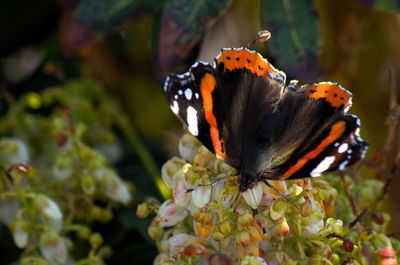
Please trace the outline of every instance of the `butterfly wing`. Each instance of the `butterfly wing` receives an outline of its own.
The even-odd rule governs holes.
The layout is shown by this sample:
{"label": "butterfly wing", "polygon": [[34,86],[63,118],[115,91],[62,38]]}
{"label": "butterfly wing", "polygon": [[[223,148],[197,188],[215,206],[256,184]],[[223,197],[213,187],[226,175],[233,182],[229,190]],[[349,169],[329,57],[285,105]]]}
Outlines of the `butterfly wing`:
{"label": "butterfly wing", "polygon": [[[277,157],[284,155],[285,151],[290,153],[287,160],[264,172],[264,177],[282,180],[317,176],[329,171],[341,170],[353,164],[363,157],[369,143],[362,140],[359,135],[360,122],[356,116],[345,114],[351,105],[351,93],[336,84],[328,82],[315,84],[303,86],[299,88],[287,88],[279,104],[277,113],[280,119],[284,119],[288,122],[276,129],[282,133],[272,148],[282,151],[275,152]],[[295,106],[296,112],[289,106]]]}
{"label": "butterfly wing", "polygon": [[181,75],[169,75],[165,81],[164,92],[167,100],[172,110],[184,123],[192,134],[198,138],[203,144],[219,158],[239,170],[242,162],[242,146],[249,144],[242,139],[250,139],[257,126],[264,118],[260,116],[260,108],[267,115],[273,112],[275,106],[282,94],[285,78],[285,74],[275,69],[259,54],[244,48],[237,49],[222,49],[221,53],[216,57],[214,66],[201,62],[196,63],[185,73]]}

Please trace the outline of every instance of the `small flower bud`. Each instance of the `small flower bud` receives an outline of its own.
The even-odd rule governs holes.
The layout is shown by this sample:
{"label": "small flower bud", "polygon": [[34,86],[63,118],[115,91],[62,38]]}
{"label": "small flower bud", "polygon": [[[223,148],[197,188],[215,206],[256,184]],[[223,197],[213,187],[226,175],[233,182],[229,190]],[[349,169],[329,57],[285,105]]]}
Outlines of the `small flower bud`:
{"label": "small flower bud", "polygon": [[161,238],[164,232],[164,231],[159,225],[155,224],[151,224],[148,229],[148,234],[153,240],[157,240]]}
{"label": "small flower bud", "polygon": [[387,259],[383,259],[380,264],[381,265],[399,265],[399,264],[395,258],[385,258]]}
{"label": "small flower bud", "polygon": [[92,233],[89,238],[89,242],[91,246],[96,248],[102,244],[103,243],[103,239],[101,235],[102,234],[96,233]]}
{"label": "small flower bud", "polygon": [[360,237],[361,239],[365,241],[371,240],[370,239],[372,236],[373,232],[370,230],[363,230],[362,232],[361,230]]}
{"label": "small flower bud", "polygon": [[90,217],[95,220],[99,220],[101,219],[102,211],[103,211],[101,207],[97,206],[94,206],[90,208]]}
{"label": "small flower bud", "polygon": [[304,203],[300,205],[300,212],[303,217],[306,217],[310,215],[312,211],[312,207],[311,203],[310,203],[307,201],[305,202]]}
{"label": "small flower bud", "polygon": [[287,202],[282,199],[278,199],[276,200],[275,200],[270,208],[270,215],[273,220],[277,220],[282,217],[283,217],[287,208]]}
{"label": "small flower bud", "polygon": [[71,156],[62,154],[56,158],[56,160],[52,167],[54,176],[59,180],[64,180],[70,177],[73,173],[73,164],[74,162]]}
{"label": "small flower bud", "polygon": [[96,190],[96,182],[95,177],[87,174],[83,174],[80,179],[81,183],[81,187],[84,192],[88,195],[93,195]]}
{"label": "small flower bud", "polygon": [[137,208],[136,215],[140,218],[146,218],[148,216],[149,212],[150,212],[148,207],[147,204],[148,203],[143,203],[139,204]]}
{"label": "small flower bud", "polygon": [[212,234],[213,239],[219,242],[220,242],[225,238],[224,234],[220,233],[222,232],[214,231]]}
{"label": "small flower bud", "polygon": [[85,226],[80,227],[77,231],[77,234],[79,238],[83,239],[87,239],[89,236],[91,232],[90,228]]}
{"label": "small flower bud", "polygon": [[251,224],[254,220],[253,216],[249,213],[244,213],[244,214],[239,216],[238,221],[239,224],[243,226],[246,226]]}
{"label": "small flower bud", "polygon": [[345,252],[350,252],[350,253],[352,252],[354,248],[354,244],[350,239],[344,238],[343,241],[342,246],[343,250],[347,251]]}
{"label": "small flower bud", "polygon": [[229,221],[226,220],[224,221],[223,222],[219,224],[219,228],[220,232],[226,236],[230,235],[231,233],[231,223],[230,225]]}
{"label": "small flower bud", "polygon": [[380,257],[385,258],[390,258],[394,257],[396,253],[392,248],[388,247],[385,247],[378,252]]}
{"label": "small flower bud", "polygon": [[372,221],[375,223],[379,225],[382,225],[384,222],[384,218],[382,214],[383,213],[377,212],[373,212],[371,218],[372,216]]}
{"label": "small flower bud", "polygon": [[286,218],[282,217],[277,221],[279,222],[275,224],[274,231],[277,236],[285,236],[289,234],[290,229],[286,220]]}
{"label": "small flower bud", "polygon": [[321,265],[323,264],[321,255],[317,254],[315,254],[309,258],[308,263],[310,265]]}

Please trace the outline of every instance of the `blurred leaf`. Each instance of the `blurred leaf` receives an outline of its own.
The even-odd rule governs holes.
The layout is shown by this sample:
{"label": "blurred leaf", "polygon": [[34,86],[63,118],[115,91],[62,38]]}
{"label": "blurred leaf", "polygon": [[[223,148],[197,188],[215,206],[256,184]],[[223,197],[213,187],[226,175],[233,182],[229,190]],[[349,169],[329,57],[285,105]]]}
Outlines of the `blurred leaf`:
{"label": "blurred leaf", "polygon": [[290,75],[303,81],[314,81],[322,76],[323,72],[318,63],[318,54],[320,51],[322,38],[321,30],[317,15],[313,5],[312,0],[284,0],[282,1],[262,0],[262,22],[263,28],[269,30],[273,36],[267,43],[271,53],[280,68],[281,67]]}
{"label": "blurred leaf", "polygon": [[161,9],[165,0],[148,0],[144,1],[138,0],[82,0],[73,8],[68,8],[64,11],[60,35],[63,49],[66,54],[72,54],[84,46],[105,35],[112,32],[117,32],[126,28],[131,24]]}
{"label": "blurred leaf", "polygon": [[357,1],[373,8],[379,11],[387,12],[392,13],[396,13],[400,12],[400,2],[397,0],[357,0]]}
{"label": "blurred leaf", "polygon": [[159,57],[159,68],[163,77],[169,72],[186,70],[180,64],[188,54],[208,28],[212,26],[217,19],[227,8],[232,0],[221,0],[217,1],[211,0],[172,0],[167,3],[162,16],[160,26],[160,33],[158,49]]}

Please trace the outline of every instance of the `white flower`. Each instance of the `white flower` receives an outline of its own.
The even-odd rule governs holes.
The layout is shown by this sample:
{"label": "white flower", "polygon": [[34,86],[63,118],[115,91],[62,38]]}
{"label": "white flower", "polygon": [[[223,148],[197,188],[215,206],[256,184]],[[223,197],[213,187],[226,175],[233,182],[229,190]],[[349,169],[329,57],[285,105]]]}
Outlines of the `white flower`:
{"label": "white flower", "polygon": [[161,175],[164,182],[166,183],[169,188],[172,188],[173,177],[177,170],[185,164],[185,161],[179,158],[175,157],[171,159],[164,164],[161,169]]}
{"label": "white flower", "polygon": [[37,206],[39,210],[43,215],[47,217],[55,220],[59,220],[62,219],[63,215],[60,209],[56,203],[51,199],[44,195],[38,195],[35,199],[36,206]]}
{"label": "white flower", "polygon": [[26,145],[22,140],[15,138],[2,138],[0,141],[0,161],[1,161],[8,166],[20,163],[28,163],[29,161],[29,153],[28,149]]}
{"label": "white flower", "polygon": [[108,168],[104,168],[100,171],[102,172],[97,172],[97,176],[100,181],[101,188],[103,188],[99,190],[108,197],[114,200],[122,203],[126,203],[130,201],[131,199],[131,195],[129,190],[127,186],[117,174],[110,169]]}
{"label": "white flower", "polygon": [[71,176],[73,172],[73,159],[69,156],[60,156],[58,157],[57,157],[55,162],[52,167],[54,176],[59,180],[64,180]]}
{"label": "white flower", "polygon": [[200,147],[200,143],[196,138],[189,134],[184,134],[181,138],[179,142],[179,151],[181,158],[192,163],[195,155],[196,155]]}
{"label": "white flower", "polygon": [[[259,205],[259,207],[265,208],[269,208],[271,205],[276,199],[282,197],[278,193],[263,183],[261,183],[263,188],[263,192],[261,201]],[[286,182],[282,181],[275,181],[269,180],[269,182],[273,185],[284,194],[285,194],[287,189]]]}
{"label": "white flower", "polygon": [[260,203],[262,198],[263,190],[261,183],[257,183],[256,187],[255,187],[252,189],[248,189],[244,192],[242,192],[242,196],[248,205],[252,207],[254,209],[256,209]]}
{"label": "white flower", "polygon": [[318,202],[316,201],[311,197],[310,200],[313,210],[311,214],[308,218],[309,218],[307,226],[303,226],[302,233],[303,236],[307,237],[311,237],[318,233],[324,227],[323,212],[322,214],[317,206]]}
{"label": "white flower", "polygon": [[185,164],[174,174],[172,182],[173,186],[174,187],[172,187],[174,200],[177,205],[182,206],[186,206],[190,203],[191,196],[188,192],[187,194],[187,189],[188,189],[185,176],[187,171],[188,171],[191,166],[190,164]]}
{"label": "white flower", "polygon": [[[231,194],[226,194],[225,192],[222,196],[221,202],[222,206],[229,209],[235,200],[236,196],[241,196],[239,195],[240,193],[239,192],[235,192]],[[213,201],[218,201],[221,193],[224,189],[224,184],[220,183],[222,184],[217,184],[212,187],[211,192],[212,192],[211,196]],[[222,175],[222,174],[218,176],[216,177],[221,177]]]}
{"label": "white flower", "polygon": [[52,232],[48,232],[47,234],[46,232],[41,235],[40,239],[39,246],[41,253],[46,259],[52,263],[61,264],[65,264],[67,257],[68,252],[67,251],[67,247],[66,242],[63,238]]}
{"label": "white flower", "polygon": [[16,198],[12,197],[14,198],[9,198],[1,200],[0,201],[0,223],[2,223],[7,226],[10,226],[13,221],[14,220],[17,213],[20,208],[20,201]]}
{"label": "white flower", "polygon": [[174,255],[178,255],[187,245],[191,244],[202,243],[197,237],[190,235],[182,233],[172,236],[169,240],[170,249],[170,253]]}
{"label": "white flower", "polygon": [[15,243],[17,247],[21,248],[25,248],[27,246],[29,234],[28,233],[23,227],[23,221],[15,221],[11,226],[12,235]]}
{"label": "white flower", "polygon": [[246,256],[243,260],[241,264],[242,265],[268,265],[268,264],[263,258],[259,257],[250,256]]}
{"label": "white flower", "polygon": [[161,205],[157,216],[156,219],[161,227],[173,226],[185,219],[187,215],[187,210],[183,207],[179,206],[171,199],[166,201]]}
{"label": "white flower", "polygon": [[194,203],[198,208],[202,208],[204,206],[208,203],[209,203],[211,196],[211,187],[204,187],[206,188],[201,188],[195,189],[192,193],[192,199]]}

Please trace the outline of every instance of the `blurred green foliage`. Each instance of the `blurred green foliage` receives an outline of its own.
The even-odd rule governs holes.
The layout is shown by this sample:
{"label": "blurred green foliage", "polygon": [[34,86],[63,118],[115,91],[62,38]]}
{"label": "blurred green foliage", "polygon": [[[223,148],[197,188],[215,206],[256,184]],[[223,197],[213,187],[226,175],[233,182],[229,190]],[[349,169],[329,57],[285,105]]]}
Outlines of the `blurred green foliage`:
{"label": "blurred green foliage", "polygon": [[[0,192],[13,190],[12,185],[22,180],[21,189],[28,194],[42,194],[54,200],[65,217],[68,212],[67,201],[70,193],[72,198],[86,191],[81,182],[90,181],[85,171],[90,158],[79,159],[79,154],[85,150],[117,173],[123,179],[133,183],[132,201],[123,207],[101,192],[89,196],[92,203],[113,214],[107,223],[91,218],[78,218],[75,214],[63,224],[79,224],[90,228],[92,232],[101,234],[104,244],[111,247],[113,254],[106,262],[110,264],[150,264],[157,252],[146,232],[150,219],[140,220],[135,216],[135,206],[146,198],[161,199],[168,195],[159,177],[159,168],[176,149],[178,138],[182,131],[178,120],[174,118],[164,100],[161,88],[164,75],[172,71],[185,71],[196,59],[211,60],[223,46],[246,46],[259,29],[269,29],[272,34],[271,41],[255,47],[279,69],[286,71],[290,77],[308,82],[326,80],[340,83],[354,94],[352,110],[362,119],[362,137],[371,142],[370,155],[382,148],[393,158],[399,149],[399,143],[390,144],[386,141],[387,129],[384,123],[389,108],[397,104],[396,85],[400,68],[398,0],[350,0],[329,1],[287,0],[281,1],[259,0],[250,3],[244,0],[220,1],[207,0],[197,1],[166,0],[162,1],[136,0],[90,0],[34,1],[21,0],[4,2],[0,11],[0,31],[2,38],[0,45],[1,66],[0,81],[0,135],[5,143],[0,152],[11,152],[24,144],[29,153],[25,160],[11,160],[8,155],[1,155]],[[6,252],[10,255],[0,257],[0,263],[8,264],[22,255],[38,253],[38,247],[22,251],[13,244],[10,222],[16,218],[11,214],[11,220],[0,227],[0,253]],[[83,260],[90,252],[90,240],[82,240],[68,230],[59,230],[57,234],[75,245],[69,256]],[[58,180],[54,167],[69,169],[71,181]],[[13,166],[26,161],[30,172],[39,172],[33,179]],[[394,220],[400,220],[400,212],[393,205]],[[400,185],[399,177],[392,182],[393,191]],[[399,194],[392,194],[393,201],[400,199]],[[37,241],[43,231],[34,232]],[[31,219],[31,225],[43,225]],[[16,196],[22,202],[24,194]],[[92,242],[99,241],[96,233]],[[242,25],[233,27],[238,20]],[[394,73],[391,80],[388,72]],[[65,148],[72,143],[71,150]]]}

